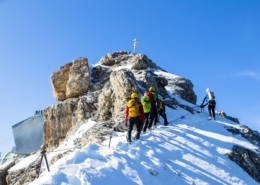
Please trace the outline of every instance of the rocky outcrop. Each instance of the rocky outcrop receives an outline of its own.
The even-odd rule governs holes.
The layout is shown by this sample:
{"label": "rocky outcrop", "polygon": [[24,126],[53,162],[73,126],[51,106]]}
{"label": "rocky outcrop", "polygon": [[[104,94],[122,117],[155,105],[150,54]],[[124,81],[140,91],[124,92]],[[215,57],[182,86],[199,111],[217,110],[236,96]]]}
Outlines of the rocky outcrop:
{"label": "rocky outcrop", "polygon": [[116,118],[120,113],[120,112],[124,111],[127,100],[129,100],[131,93],[134,92],[139,93],[139,89],[137,83],[133,74],[130,70],[124,69],[120,70],[111,72],[110,77],[110,81],[106,82],[99,96],[98,103],[98,107],[97,116],[99,121],[106,121],[110,119],[116,119]]}
{"label": "rocky outcrop", "polygon": [[230,120],[236,123],[240,124],[238,118],[233,117],[229,116],[227,116],[225,112],[221,111],[216,111],[215,113],[220,116]]}
{"label": "rocky outcrop", "polygon": [[240,135],[249,141],[253,144],[255,144],[259,146],[260,148],[260,133],[258,133],[258,132],[251,129],[244,125],[243,126],[239,126],[239,128],[238,129],[233,127],[226,127],[226,128],[228,131],[233,133],[234,134],[242,134]]}
{"label": "rocky outcrop", "polygon": [[165,76],[165,79],[166,77],[168,83],[167,88],[170,92],[170,93],[179,97],[191,103],[196,104],[197,100],[197,96],[195,94],[193,90],[193,85],[191,81],[185,78],[174,75],[170,75],[172,76]]}
{"label": "rocky outcrop", "polygon": [[146,55],[142,54],[136,54],[138,55],[134,55],[126,62],[129,64],[131,64],[131,69],[134,70],[143,70],[149,68],[147,67],[152,68],[158,68],[158,66],[149,59]]}
{"label": "rocky outcrop", "polygon": [[254,179],[259,183],[260,183],[260,155],[248,149],[244,148],[240,146],[234,146],[229,154],[227,154],[228,157],[237,164],[245,171]]}
{"label": "rocky outcrop", "polygon": [[130,69],[133,70],[143,70],[148,68],[161,69],[160,67],[159,67],[151,60],[144,54],[131,54],[125,51],[118,51],[116,52],[110,53],[101,58],[98,64],[106,66],[110,66],[110,67],[114,68],[122,66],[130,66]]}
{"label": "rocky outcrop", "polygon": [[80,146],[84,146],[91,142],[99,143],[101,144],[104,140],[109,138],[109,137],[112,133],[114,129],[115,123],[115,121],[111,120],[104,122],[97,124],[96,124],[90,129],[82,135],[82,138],[79,138],[78,142],[80,142]]}
{"label": "rocky outcrop", "polygon": [[59,101],[62,101],[69,98],[73,98],[78,97],[86,93],[89,87],[90,82],[89,71],[88,62],[87,58],[78,58],[67,64],[61,67],[59,71],[54,72],[51,77],[52,90],[54,98]]}
{"label": "rocky outcrop", "polygon": [[110,82],[112,86],[115,96],[115,111],[114,115],[116,115],[116,113],[125,110],[125,106],[128,99],[129,100],[132,93],[134,92],[138,94],[139,92],[139,90],[138,85],[133,73],[129,70],[126,70],[124,69],[116,72],[112,72],[110,76]]}
{"label": "rocky outcrop", "polygon": [[66,136],[68,131],[70,130],[72,126],[84,121],[94,116],[97,108],[96,107],[97,98],[98,94],[96,93],[89,94],[91,95],[82,96],[79,98],[72,98],[59,103],[52,106],[48,108],[43,111],[44,121],[44,138],[43,147],[49,150],[54,148],[58,146],[60,142],[64,140]]}
{"label": "rocky outcrop", "polygon": [[101,58],[99,62],[98,63],[102,65],[108,66],[112,66],[118,64],[127,60],[128,60],[128,59],[130,55],[125,51],[116,51],[118,52],[110,53]]}
{"label": "rocky outcrop", "polygon": [[6,178],[8,174],[8,170],[13,166],[15,165],[14,159],[13,161],[9,161],[5,163],[6,164],[0,166],[0,185],[7,185]]}
{"label": "rocky outcrop", "polygon": [[[39,168],[40,158],[36,159],[38,160],[32,162],[28,162],[28,166],[24,166],[24,167],[18,169],[14,169],[13,171],[12,167],[8,172],[8,175],[6,179],[8,185],[14,184],[17,185],[27,185],[31,182],[37,178],[37,176]],[[23,173],[27,172],[26,173],[26,174]]]}

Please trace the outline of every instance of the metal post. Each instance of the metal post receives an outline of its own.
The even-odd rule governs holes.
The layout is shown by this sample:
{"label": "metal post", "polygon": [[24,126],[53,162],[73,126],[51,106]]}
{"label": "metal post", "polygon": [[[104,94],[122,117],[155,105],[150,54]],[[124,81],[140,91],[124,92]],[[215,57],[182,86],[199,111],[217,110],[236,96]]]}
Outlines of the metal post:
{"label": "metal post", "polygon": [[112,136],[110,136],[109,143],[109,149],[110,147]]}
{"label": "metal post", "polygon": [[43,158],[44,156],[45,160],[47,167],[49,173],[49,170],[50,172],[49,167],[46,155],[46,151],[44,149],[41,153],[41,157],[38,171],[38,177],[37,177],[38,179],[40,174],[41,168]]}
{"label": "metal post", "polygon": [[43,154],[41,152],[41,157],[38,171],[38,175],[37,177],[38,179],[40,174],[42,161],[43,157]]}
{"label": "metal post", "polygon": [[136,53],[136,48],[138,41],[137,43],[137,39],[134,39],[134,53]]}
{"label": "metal post", "polygon": [[49,173],[49,170],[50,172],[49,167],[47,159],[46,152],[44,149],[44,156],[47,167]]}

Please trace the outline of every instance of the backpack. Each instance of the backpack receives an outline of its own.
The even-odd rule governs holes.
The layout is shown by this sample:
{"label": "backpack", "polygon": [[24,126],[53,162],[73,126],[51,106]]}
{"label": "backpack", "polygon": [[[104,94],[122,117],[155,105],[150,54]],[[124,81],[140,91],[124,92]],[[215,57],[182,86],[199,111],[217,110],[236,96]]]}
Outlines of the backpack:
{"label": "backpack", "polygon": [[138,102],[138,100],[134,99],[132,99],[128,101],[127,105],[129,108],[129,117],[136,117],[140,116],[139,110],[139,106],[140,106]]}
{"label": "backpack", "polygon": [[141,102],[143,106],[144,112],[145,113],[147,113],[151,111],[151,104],[150,100],[148,96],[144,96],[141,98]]}
{"label": "backpack", "polygon": [[213,92],[209,91],[211,92],[208,92],[209,101],[210,100],[215,100],[215,96]]}
{"label": "backpack", "polygon": [[158,96],[156,93],[152,93],[153,95],[154,101],[157,102]]}
{"label": "backpack", "polygon": [[153,93],[149,92],[147,92],[146,91],[145,96],[148,96],[150,100],[151,104],[155,104],[154,97],[153,98]]}
{"label": "backpack", "polygon": [[163,109],[164,105],[161,99],[159,97],[159,109]]}

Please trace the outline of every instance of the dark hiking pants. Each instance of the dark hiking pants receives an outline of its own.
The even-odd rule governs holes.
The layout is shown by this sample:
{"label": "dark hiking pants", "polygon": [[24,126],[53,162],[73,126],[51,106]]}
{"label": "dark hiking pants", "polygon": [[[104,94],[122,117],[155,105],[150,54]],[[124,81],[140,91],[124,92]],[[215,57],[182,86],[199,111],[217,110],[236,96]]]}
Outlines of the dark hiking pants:
{"label": "dark hiking pants", "polygon": [[146,132],[149,122],[149,114],[151,113],[144,113],[144,117],[145,117],[144,123],[143,132]]}
{"label": "dark hiking pants", "polygon": [[140,137],[141,129],[142,125],[141,122],[140,117],[129,117],[128,122],[128,126],[127,137],[126,137],[128,142],[131,142],[131,133],[135,124],[137,131],[137,132],[135,136],[135,139],[139,139]]}
{"label": "dark hiking pants", "polygon": [[208,102],[208,113],[211,118],[211,115],[213,115],[214,120],[215,118],[215,110],[216,102],[213,100],[212,100]]}
{"label": "dark hiking pants", "polygon": [[160,109],[159,113],[160,117],[161,115],[164,120],[164,124],[165,126],[169,124],[167,118],[166,114],[164,110]]}
{"label": "dark hiking pants", "polygon": [[152,108],[150,114],[150,121],[148,126],[149,130],[153,125],[156,125],[157,115],[158,117],[157,109],[155,105],[153,104],[152,103]]}

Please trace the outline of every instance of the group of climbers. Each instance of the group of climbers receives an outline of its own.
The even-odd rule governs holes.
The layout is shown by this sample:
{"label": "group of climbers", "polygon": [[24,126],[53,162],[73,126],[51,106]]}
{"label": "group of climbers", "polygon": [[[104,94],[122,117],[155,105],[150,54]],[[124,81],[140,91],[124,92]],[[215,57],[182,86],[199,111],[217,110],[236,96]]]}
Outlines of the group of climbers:
{"label": "group of climbers", "polygon": [[131,96],[131,100],[128,101],[126,106],[126,110],[125,123],[128,128],[126,139],[127,139],[127,142],[131,143],[131,133],[134,125],[136,125],[136,129],[137,131],[135,136],[134,137],[135,140],[138,140],[140,138],[141,130],[144,133],[153,126],[156,126],[158,115],[162,116],[164,120],[164,125],[167,126],[168,124],[167,117],[165,111],[165,106],[162,100],[155,91],[155,87],[151,87],[150,86],[149,91],[145,92],[143,97],[141,99],[141,103],[138,99],[138,94],[136,93],[132,93]]}
{"label": "group of climbers", "polygon": [[[158,118],[158,116],[162,116],[164,120],[164,125],[166,126],[169,124],[167,120],[167,117],[165,111],[165,106],[163,101],[162,100],[155,91],[155,87],[151,87],[150,86],[149,91],[145,92],[143,97],[141,97],[141,103],[138,99],[138,94],[136,93],[132,93],[131,96],[131,100],[128,101],[126,106],[126,110],[125,123],[128,128],[126,139],[127,139],[127,142],[131,143],[131,136],[132,130],[135,124],[137,130],[136,134],[134,137],[135,140],[138,140],[140,138],[141,130],[144,133],[153,126],[157,126],[156,125]],[[206,94],[200,107],[203,108],[207,105],[208,105],[208,111],[209,115],[208,119],[212,119],[215,120],[215,109],[216,103],[214,94],[208,87],[206,90]],[[204,105],[205,100],[207,103]]]}

